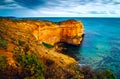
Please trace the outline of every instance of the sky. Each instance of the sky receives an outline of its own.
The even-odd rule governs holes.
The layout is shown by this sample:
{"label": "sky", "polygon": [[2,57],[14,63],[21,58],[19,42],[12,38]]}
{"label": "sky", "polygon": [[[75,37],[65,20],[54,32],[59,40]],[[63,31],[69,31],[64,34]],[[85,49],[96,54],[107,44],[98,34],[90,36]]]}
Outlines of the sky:
{"label": "sky", "polygon": [[0,0],[0,16],[6,16],[23,17],[120,17],[120,0]]}

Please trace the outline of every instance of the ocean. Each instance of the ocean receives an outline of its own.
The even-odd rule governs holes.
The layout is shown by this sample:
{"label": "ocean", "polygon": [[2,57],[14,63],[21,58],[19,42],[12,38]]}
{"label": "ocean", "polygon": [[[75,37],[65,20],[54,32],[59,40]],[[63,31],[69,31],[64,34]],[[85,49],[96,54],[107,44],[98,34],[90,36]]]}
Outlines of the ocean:
{"label": "ocean", "polygon": [[84,38],[80,46],[76,47],[72,46],[67,46],[69,50],[68,49],[70,55],[76,58],[80,65],[87,65],[91,66],[92,69],[109,69],[113,71],[119,78],[120,76],[120,18],[91,18],[85,17],[87,18],[73,17],[41,17],[37,18],[29,18],[29,19],[46,20],[54,22],[58,22],[67,20],[72,19],[80,21],[82,21],[82,22],[84,26],[84,31],[85,33]]}

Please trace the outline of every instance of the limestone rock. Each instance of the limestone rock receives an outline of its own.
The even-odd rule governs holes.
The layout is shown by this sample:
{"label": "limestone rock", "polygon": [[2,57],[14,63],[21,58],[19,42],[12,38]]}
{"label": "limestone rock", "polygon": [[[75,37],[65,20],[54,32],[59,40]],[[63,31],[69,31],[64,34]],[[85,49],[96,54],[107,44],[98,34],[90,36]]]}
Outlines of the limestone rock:
{"label": "limestone rock", "polygon": [[61,37],[60,41],[63,42],[67,42],[65,43],[76,45],[80,44],[80,43],[82,39],[82,37],[84,33],[84,28],[82,22],[77,21],[73,20],[67,20],[69,21],[65,21],[60,24],[61,31],[60,35]]}
{"label": "limestone rock", "polygon": [[11,37],[9,38],[14,38],[14,36],[11,35],[15,35],[16,40],[17,39],[23,40],[27,40],[32,36],[36,37],[34,38],[36,39],[41,43],[43,42],[53,45],[58,42],[64,42],[69,44],[78,45],[79,45],[82,39],[82,35],[84,34],[84,28],[82,22],[81,22],[74,20],[69,20],[58,23],[55,23],[47,21],[42,21],[26,20],[21,21],[9,20],[4,19],[0,21],[0,27],[1,25],[0,30],[1,34],[4,38],[5,35],[9,35]]}
{"label": "limestone rock", "polygon": [[[40,40],[38,41],[42,43],[43,42],[53,45],[58,42],[60,41],[60,29],[57,27],[59,26],[53,23],[48,23],[44,22],[44,25],[45,26],[41,25],[37,26],[39,27],[33,31],[33,35],[35,36],[37,40]],[[42,26],[43,26],[44,27],[40,27]]]}
{"label": "limestone rock", "polygon": [[39,24],[37,29],[33,31],[33,34],[36,38],[37,39],[41,42],[45,42],[49,44],[53,45],[58,42],[64,42],[69,44],[78,45],[79,45],[82,39],[82,35],[84,34],[84,28],[82,22],[77,21],[73,20],[70,20],[62,22],[61,21],[60,25],[54,24],[56,23],[48,22],[44,22],[44,25]]}

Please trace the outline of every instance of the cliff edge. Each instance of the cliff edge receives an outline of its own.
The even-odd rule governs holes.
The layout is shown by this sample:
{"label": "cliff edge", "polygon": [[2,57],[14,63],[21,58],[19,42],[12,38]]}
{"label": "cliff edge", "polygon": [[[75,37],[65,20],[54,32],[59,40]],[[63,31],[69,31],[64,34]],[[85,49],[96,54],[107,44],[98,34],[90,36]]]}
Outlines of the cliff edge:
{"label": "cliff edge", "polygon": [[74,20],[68,20],[63,22],[62,22],[59,24],[57,24],[49,22],[45,22],[45,24],[38,24],[36,29],[34,31],[33,29],[33,34],[36,38],[38,40],[41,42],[43,42],[53,45],[58,42],[64,42],[69,44],[78,45],[79,45],[82,40],[82,37],[84,33],[84,27],[82,23],[82,22]]}
{"label": "cliff edge", "polygon": [[84,34],[84,27],[82,23],[82,22],[74,20],[70,20],[62,22],[60,24],[61,31],[60,34],[61,37],[60,40],[61,42],[65,42],[69,44],[78,45],[81,43],[83,34]]}

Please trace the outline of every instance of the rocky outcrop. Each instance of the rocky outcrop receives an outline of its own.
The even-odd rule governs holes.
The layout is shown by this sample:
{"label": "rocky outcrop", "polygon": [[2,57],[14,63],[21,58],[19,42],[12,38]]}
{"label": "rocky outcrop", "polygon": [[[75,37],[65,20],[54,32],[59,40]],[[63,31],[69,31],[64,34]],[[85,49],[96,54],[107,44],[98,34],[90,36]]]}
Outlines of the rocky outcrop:
{"label": "rocky outcrop", "polygon": [[82,37],[84,33],[84,28],[82,22],[77,21],[73,20],[67,20],[69,21],[65,21],[60,24],[61,31],[60,34],[61,38],[60,39],[61,42],[65,42],[69,44],[77,45],[80,44],[80,43],[82,39]]}
{"label": "rocky outcrop", "polygon": [[43,25],[39,24],[37,28],[33,31],[33,35],[35,36],[37,40],[39,40],[40,43],[44,42],[49,44],[54,45],[55,43],[60,41],[60,31],[59,26],[54,23],[48,22],[44,22],[44,24]]}
{"label": "rocky outcrop", "polygon": [[[43,42],[53,45],[58,42],[64,42],[69,44],[78,45],[79,45],[82,39],[82,35],[84,34],[84,28],[82,22],[76,21],[77,20],[72,20],[64,21],[59,23],[55,23],[47,21],[41,21],[25,20],[21,21],[9,20],[4,19],[2,20],[1,21],[0,26],[4,26],[6,28],[0,27],[0,31],[2,32],[3,33],[7,33],[2,35],[10,35],[11,38],[14,38],[11,36],[12,32],[15,36],[16,34],[16,38],[19,39],[29,38],[31,35],[29,36],[25,34],[27,33],[26,32],[33,35],[41,44]],[[22,36],[22,35],[26,35],[26,36]],[[4,32],[1,31],[6,31]],[[24,34],[19,34],[22,33]],[[17,29],[16,27],[17,25]]]}
{"label": "rocky outcrop", "polygon": [[37,39],[42,43],[43,42],[53,45],[58,42],[64,42],[69,44],[78,45],[79,45],[82,39],[82,35],[84,34],[84,28],[82,22],[77,21],[73,20],[70,20],[62,22],[59,24],[57,24],[49,22],[44,22],[44,25],[39,24],[37,28],[33,31],[33,34],[36,38]]}

